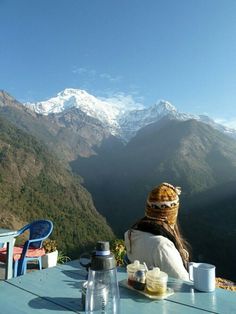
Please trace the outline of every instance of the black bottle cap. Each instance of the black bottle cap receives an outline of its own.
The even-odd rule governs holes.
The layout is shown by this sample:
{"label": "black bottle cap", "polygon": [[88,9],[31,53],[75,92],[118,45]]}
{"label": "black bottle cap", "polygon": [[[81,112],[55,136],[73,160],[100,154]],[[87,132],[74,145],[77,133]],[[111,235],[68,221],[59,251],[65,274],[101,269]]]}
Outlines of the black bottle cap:
{"label": "black bottle cap", "polygon": [[96,245],[96,251],[110,251],[110,246],[109,242],[105,241],[98,241]]}
{"label": "black bottle cap", "polygon": [[116,266],[116,262],[114,256],[110,251],[110,247],[109,242],[98,241],[96,247],[96,251],[94,255],[93,253],[91,264],[91,270],[99,271],[106,270],[110,270],[115,268]]}

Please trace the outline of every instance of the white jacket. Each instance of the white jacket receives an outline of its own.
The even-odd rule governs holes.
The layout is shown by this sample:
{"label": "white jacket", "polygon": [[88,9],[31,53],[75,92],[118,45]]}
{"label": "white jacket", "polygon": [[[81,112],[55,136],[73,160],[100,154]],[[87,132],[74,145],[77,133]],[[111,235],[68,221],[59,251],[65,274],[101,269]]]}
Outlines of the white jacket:
{"label": "white jacket", "polygon": [[172,241],[165,237],[137,230],[131,230],[131,238],[129,241],[129,231],[126,231],[125,236],[125,243],[127,251],[127,255],[130,261],[138,260],[142,263],[145,262],[148,268],[159,267],[161,271],[165,272],[171,277],[178,278],[189,282],[189,275],[183,264],[182,259],[178,251]]}

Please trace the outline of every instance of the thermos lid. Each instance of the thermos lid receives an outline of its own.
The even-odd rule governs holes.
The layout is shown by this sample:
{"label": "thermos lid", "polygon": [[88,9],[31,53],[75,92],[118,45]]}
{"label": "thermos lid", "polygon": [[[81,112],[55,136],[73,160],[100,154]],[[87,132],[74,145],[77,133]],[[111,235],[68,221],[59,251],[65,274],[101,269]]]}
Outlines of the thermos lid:
{"label": "thermos lid", "polygon": [[98,254],[101,253],[101,255],[106,255],[106,253],[110,254],[110,247],[109,242],[103,241],[98,241],[96,245],[96,254],[100,255]]}
{"label": "thermos lid", "polygon": [[99,271],[100,270],[110,270],[115,268],[116,266],[116,262],[114,256],[110,251],[110,247],[109,242],[105,241],[99,241],[96,246],[96,250],[93,255],[92,257],[91,266],[91,270]]}

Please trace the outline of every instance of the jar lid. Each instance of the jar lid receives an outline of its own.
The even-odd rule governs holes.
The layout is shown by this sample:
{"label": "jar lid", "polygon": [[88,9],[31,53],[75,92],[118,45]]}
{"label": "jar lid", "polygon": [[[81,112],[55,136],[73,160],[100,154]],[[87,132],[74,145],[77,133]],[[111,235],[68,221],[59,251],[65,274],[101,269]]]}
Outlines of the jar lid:
{"label": "jar lid", "polygon": [[162,281],[166,282],[168,279],[168,274],[164,272],[160,271],[160,268],[158,273],[158,270],[151,270],[147,272],[146,277],[148,280],[153,281]]}
{"label": "jar lid", "polygon": [[154,267],[153,269],[148,271],[146,275],[152,279],[155,279],[160,277],[160,274],[161,272],[159,267]]}
{"label": "jar lid", "polygon": [[159,277],[160,273],[160,268],[158,267],[154,267],[154,268],[148,271],[148,274],[153,275],[151,276]]}
{"label": "jar lid", "polygon": [[127,270],[131,272],[134,272],[140,268],[140,262],[137,260],[136,260],[132,263],[127,265]]}

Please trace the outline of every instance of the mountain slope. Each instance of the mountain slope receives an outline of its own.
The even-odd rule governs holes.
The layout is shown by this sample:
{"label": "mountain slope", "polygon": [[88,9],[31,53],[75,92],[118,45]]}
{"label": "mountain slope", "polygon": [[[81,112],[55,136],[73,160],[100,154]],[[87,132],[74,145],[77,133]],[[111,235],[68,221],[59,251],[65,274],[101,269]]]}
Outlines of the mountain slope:
{"label": "mountain slope", "polygon": [[159,122],[148,126],[139,131],[137,135],[124,147],[113,147],[113,149],[99,151],[97,155],[90,158],[80,158],[76,161],[71,163],[72,169],[79,172],[84,178],[85,185],[93,195],[96,207],[107,219],[116,233],[120,236],[138,219],[144,216],[144,211],[147,195],[154,186],[162,182],[169,182],[182,188],[179,217],[182,223],[182,228],[193,249],[193,258],[197,261],[208,261],[217,265],[217,274],[226,278],[235,279],[234,264],[235,259],[232,250],[234,246],[236,233],[235,226],[236,214],[235,210],[236,156],[236,141],[207,125],[195,120],[181,121],[164,119]]}
{"label": "mountain slope", "polygon": [[186,186],[185,190],[189,193],[194,193],[214,185],[220,180],[229,180],[235,178],[236,160],[235,152],[236,150],[236,141],[226,136],[220,132],[203,123],[194,120],[180,121],[169,121],[164,119],[161,124],[157,123],[150,125],[139,132],[136,137],[131,140],[126,148],[126,155],[129,160],[133,159],[131,167],[135,169],[139,169],[139,176],[145,176],[149,175],[155,181],[153,170],[160,176],[169,180],[173,179],[177,182],[183,182]]}
{"label": "mountain slope", "polygon": [[96,206],[101,213],[106,216],[116,232],[121,232],[135,219],[142,215],[146,196],[153,186],[160,182],[165,181],[182,186],[183,190],[182,198],[206,190],[219,184],[236,179],[236,141],[215,130],[209,126],[196,120],[180,121],[163,119],[160,123],[152,124],[143,129],[124,147],[112,152],[112,160],[111,153],[106,152],[88,159],[80,158],[75,162],[71,163],[72,169],[79,172],[84,178],[86,186],[93,195]]}
{"label": "mountain slope", "polygon": [[48,218],[52,220],[54,224],[54,228],[53,237],[59,242],[59,249],[63,249],[65,253],[78,257],[79,252],[84,248],[93,245],[98,239],[109,239],[113,238],[113,233],[106,223],[105,219],[97,212],[94,206],[89,193],[83,188],[78,177],[74,176],[59,163],[48,151],[46,147],[38,142],[35,138],[16,128],[4,119],[0,117],[0,205],[1,227],[18,228],[25,223],[34,219],[44,218]]}
{"label": "mountain slope", "polygon": [[236,181],[230,181],[232,182],[217,185],[217,186],[195,195],[186,201],[187,206],[185,211],[181,216],[181,222],[185,234],[192,246],[193,250],[193,260],[204,261],[217,265],[217,275],[224,275],[224,277],[236,281],[236,274],[235,269],[236,259],[236,255],[233,249],[235,247],[236,233],[236,228],[235,224],[236,218],[236,213],[235,209],[236,205]]}
{"label": "mountain slope", "polygon": [[34,136],[47,145],[50,150],[56,154],[58,158],[67,162],[71,160],[76,159],[78,155],[83,156],[89,156],[95,154],[94,148],[100,145],[103,139],[111,136],[111,133],[104,127],[100,121],[87,115],[78,108],[73,107],[69,108],[61,113],[51,113],[45,116],[34,112],[23,105],[7,93],[2,91],[0,94],[0,114],[13,124],[18,128]]}
{"label": "mountain slope", "polygon": [[5,91],[0,91],[0,113],[2,117],[4,117],[13,124],[24,131],[29,133],[34,136],[40,136],[40,139],[44,141],[49,143],[54,141],[53,131],[53,127],[50,122],[48,122],[46,118],[39,115],[26,107]]}
{"label": "mountain slope", "polygon": [[68,159],[75,159],[78,155],[86,157],[96,154],[96,147],[99,147],[104,139],[111,137],[113,137],[107,128],[98,120],[94,118],[89,116],[79,109],[74,107],[67,110],[62,113],[53,114],[49,114],[47,117],[51,124],[58,126],[58,131],[55,137],[58,143],[61,150],[64,154],[70,154]]}

